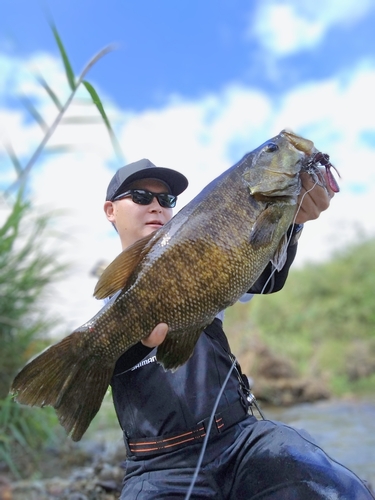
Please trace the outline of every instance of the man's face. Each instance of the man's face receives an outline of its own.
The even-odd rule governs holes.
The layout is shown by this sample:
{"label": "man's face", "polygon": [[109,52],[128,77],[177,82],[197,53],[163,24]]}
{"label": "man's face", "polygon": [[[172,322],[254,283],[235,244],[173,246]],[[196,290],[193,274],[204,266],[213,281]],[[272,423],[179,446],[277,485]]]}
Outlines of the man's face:
{"label": "man's face", "polygon": [[[109,221],[115,224],[121,240],[123,250],[143,237],[144,237],[155,231],[161,227],[172,218],[173,212],[172,208],[167,208],[161,207],[157,199],[154,197],[150,205],[141,205],[133,202],[131,196],[129,196],[113,202],[107,201],[104,206],[107,217]],[[130,186],[131,188],[144,189],[156,193],[167,193],[168,190],[163,182],[151,179],[144,179],[135,182]]]}

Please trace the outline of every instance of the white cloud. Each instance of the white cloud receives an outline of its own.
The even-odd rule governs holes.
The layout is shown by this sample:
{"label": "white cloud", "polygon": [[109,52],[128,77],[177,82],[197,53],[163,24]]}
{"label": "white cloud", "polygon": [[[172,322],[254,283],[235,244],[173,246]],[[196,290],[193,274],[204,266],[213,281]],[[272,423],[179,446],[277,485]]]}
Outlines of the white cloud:
{"label": "white cloud", "polygon": [[252,28],[252,32],[256,34],[260,42],[266,49],[279,55],[284,55],[315,46],[322,36],[324,32],[322,23],[317,21],[313,21],[298,15],[295,9],[292,5],[280,4],[262,5],[258,13],[256,24]]}
{"label": "white cloud", "polygon": [[[273,101],[264,93],[242,86],[229,86],[216,95],[208,95],[198,100],[191,101],[173,96],[164,108],[131,115],[127,110],[111,109],[120,126],[120,139],[128,162],[147,156],[156,164],[181,170],[190,179],[190,188],[180,199],[180,208],[211,180],[239,159],[244,154],[287,127],[313,140],[319,149],[329,154],[342,175],[342,192],[335,197],[331,208],[316,221],[306,224],[296,263],[325,258],[332,251],[355,239],[359,228],[375,235],[375,223],[372,216],[375,196],[375,145],[363,140],[363,132],[375,130],[371,118],[375,112],[372,96],[375,80],[375,68],[368,64],[353,68],[351,75],[341,75],[326,81],[305,83]],[[95,281],[90,272],[95,264],[102,259],[109,261],[120,251],[120,245],[102,210],[106,187],[113,172],[109,166],[113,159],[113,154],[104,125],[92,124],[85,126],[61,126],[53,140],[57,143],[74,143],[78,149],[70,154],[45,158],[32,173],[31,185],[35,202],[40,206],[52,211],[56,208],[66,210],[66,215],[56,220],[56,227],[64,236],[56,246],[56,254],[73,263],[69,276],[54,287],[55,300],[51,306],[72,329],[87,320],[101,307],[91,296]],[[35,142],[33,125],[26,123],[20,111],[2,107],[0,113],[12,125],[9,133],[19,146],[30,135],[26,142],[30,151]],[[53,105],[43,101],[43,110],[52,115]],[[61,67],[53,78],[63,78]],[[363,191],[359,194],[352,186],[363,186]],[[77,108],[71,110],[71,114],[81,110]]]}
{"label": "white cloud", "polygon": [[[126,121],[120,139],[129,162],[146,156],[155,164],[181,170],[189,179],[189,190],[180,197],[180,202],[185,203],[195,195],[210,181],[231,165],[234,156],[229,154],[229,146],[233,140],[242,147],[242,155],[262,141],[260,132],[264,127],[264,121],[271,115],[270,102],[264,94],[238,86],[230,86],[217,96],[209,95],[197,101],[189,101],[173,98],[164,109],[147,111]],[[247,114],[247,109],[252,111]]]}
{"label": "white cloud", "polygon": [[373,6],[372,0],[288,0],[284,1],[274,0],[259,0],[256,10],[250,13],[250,20],[247,37],[252,38],[257,38],[262,47],[276,56],[283,56],[316,46],[322,39],[330,28],[339,25],[348,25],[363,17]]}

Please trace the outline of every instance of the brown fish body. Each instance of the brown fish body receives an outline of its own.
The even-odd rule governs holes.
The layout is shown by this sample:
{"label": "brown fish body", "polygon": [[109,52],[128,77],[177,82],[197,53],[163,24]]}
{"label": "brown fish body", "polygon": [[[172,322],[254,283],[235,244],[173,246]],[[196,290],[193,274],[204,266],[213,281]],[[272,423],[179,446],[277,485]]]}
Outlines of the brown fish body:
{"label": "brown fish body", "polygon": [[242,160],[211,183],[167,224],[151,236],[141,240],[120,254],[104,272],[95,290],[95,296],[102,298],[118,293],[94,318],[25,366],[16,378],[12,387],[19,402],[38,406],[51,405],[55,407],[61,423],[74,440],[79,440],[99,409],[112,374],[115,362],[121,354],[150,333],[159,322],[166,322],[169,326],[168,338],[158,347],[157,358],[167,369],[175,369],[189,359],[200,334],[219,312],[235,302],[250,288],[271,260],[282,267],[283,252],[286,248],[286,232],[295,215],[300,187],[299,173],[313,147],[311,142],[287,132],[283,132],[247,155]]}
{"label": "brown fish body", "polygon": [[[263,182],[272,192],[272,196],[264,196],[267,187],[262,187],[262,199],[258,200],[249,192],[260,175],[251,176],[251,169],[260,168],[260,155],[268,169],[270,157],[278,158],[273,152],[266,152],[260,147],[214,181],[199,195],[151,238],[143,248],[145,255],[130,275],[119,296],[84,327],[85,331],[81,336],[81,342],[91,349],[115,360],[132,345],[149,334],[157,323],[164,322],[170,326],[166,346],[158,350],[158,359],[167,368],[176,368],[190,357],[197,337],[219,312],[235,302],[256,280],[274,255],[279,243],[292,221],[296,208],[296,202],[300,187],[299,178],[301,152],[290,146],[289,140],[282,136],[271,141],[281,143],[277,154],[284,157],[288,154],[288,162],[283,172],[276,171],[271,179],[267,179],[267,173],[262,173]],[[106,286],[100,282],[108,282],[111,286],[113,273],[121,276],[123,263],[128,264],[128,252],[124,251],[109,268],[110,276],[103,275],[96,289]],[[255,223],[262,214],[264,219],[260,226],[264,233],[258,240],[252,239]],[[96,340],[93,339],[93,332],[85,329],[88,324],[95,324]],[[112,331],[110,344],[103,342],[102,337]],[[274,197],[276,187],[281,194]]]}

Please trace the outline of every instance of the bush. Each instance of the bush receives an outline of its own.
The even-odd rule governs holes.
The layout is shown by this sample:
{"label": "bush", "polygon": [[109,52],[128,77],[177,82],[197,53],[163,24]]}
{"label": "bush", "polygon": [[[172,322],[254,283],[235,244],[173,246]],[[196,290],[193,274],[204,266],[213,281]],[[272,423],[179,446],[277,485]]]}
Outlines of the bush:
{"label": "bush", "polygon": [[4,224],[0,229],[0,364],[2,368],[0,376],[0,399],[5,398],[8,393],[10,384],[17,370],[33,355],[46,345],[46,332],[51,328],[53,321],[49,319],[42,308],[42,293],[47,285],[57,278],[63,269],[61,265],[56,264],[54,256],[44,249],[48,219],[43,215],[35,216],[29,204],[21,199],[23,195],[19,194]]}
{"label": "bush", "polygon": [[21,474],[14,462],[18,450],[22,450],[21,456],[34,456],[34,451],[40,449],[47,438],[52,436],[50,424],[56,424],[57,420],[50,412],[38,412],[38,416],[32,409],[14,403],[8,395],[11,383],[17,371],[34,355],[46,346],[48,342],[47,333],[55,322],[46,314],[42,306],[46,286],[58,277],[63,269],[61,265],[56,264],[55,259],[42,245],[46,240],[48,220],[44,215],[35,215],[29,204],[23,200],[21,191],[16,199],[4,224],[0,229],[0,364],[1,368],[0,379],[0,461],[5,462],[15,475]]}

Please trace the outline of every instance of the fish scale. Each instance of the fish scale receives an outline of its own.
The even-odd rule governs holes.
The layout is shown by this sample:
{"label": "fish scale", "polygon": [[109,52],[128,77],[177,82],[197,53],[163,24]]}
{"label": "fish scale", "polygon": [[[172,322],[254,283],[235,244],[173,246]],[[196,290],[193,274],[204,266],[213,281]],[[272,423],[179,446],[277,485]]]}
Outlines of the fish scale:
{"label": "fish scale", "polygon": [[106,305],[90,320],[60,342],[52,346],[26,365],[15,378],[11,390],[18,402],[38,406],[50,405],[54,407],[61,423],[74,440],[80,440],[100,407],[111,378],[117,359],[132,346],[148,335],[158,323],[165,322],[169,327],[167,338],[157,349],[157,360],[167,369],[175,370],[189,359],[200,334],[219,312],[235,302],[251,287],[271,260],[278,266],[282,267],[287,244],[286,233],[294,218],[300,186],[299,174],[306,164],[312,170],[313,143],[290,132],[283,131],[250,153],[212,182],[162,228],[123,251],[102,274],[94,293],[97,298],[112,297]]}

